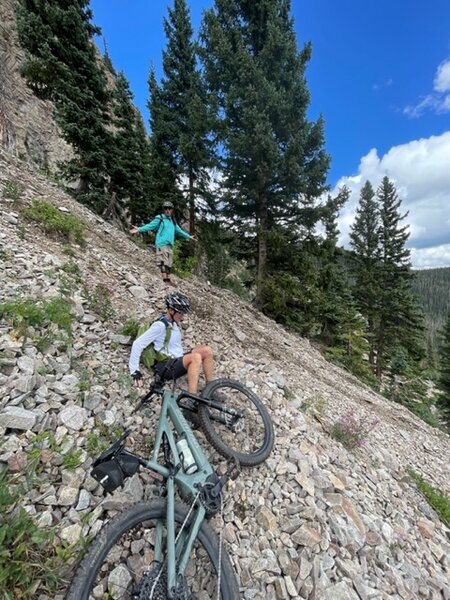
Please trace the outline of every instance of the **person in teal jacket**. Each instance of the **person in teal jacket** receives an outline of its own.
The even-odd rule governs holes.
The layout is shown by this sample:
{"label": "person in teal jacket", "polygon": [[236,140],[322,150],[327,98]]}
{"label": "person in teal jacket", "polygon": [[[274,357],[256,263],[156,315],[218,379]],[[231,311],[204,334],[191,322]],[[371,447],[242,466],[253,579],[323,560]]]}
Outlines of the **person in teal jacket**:
{"label": "person in teal jacket", "polygon": [[156,237],[155,242],[156,250],[157,264],[161,271],[164,282],[171,286],[175,285],[171,280],[170,276],[173,260],[173,249],[176,235],[186,239],[195,240],[195,238],[181,228],[177,223],[173,215],[174,209],[173,202],[167,201],[163,205],[164,213],[156,216],[151,222],[140,227],[133,226],[129,234],[135,234],[139,232],[156,231]]}

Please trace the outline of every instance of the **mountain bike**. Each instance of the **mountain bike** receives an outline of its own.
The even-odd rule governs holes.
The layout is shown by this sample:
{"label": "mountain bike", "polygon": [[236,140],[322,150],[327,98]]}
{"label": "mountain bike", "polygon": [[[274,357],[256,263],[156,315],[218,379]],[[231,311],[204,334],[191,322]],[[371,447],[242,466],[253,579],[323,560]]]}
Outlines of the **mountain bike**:
{"label": "mountain bike", "polygon": [[[238,476],[241,465],[254,466],[264,461],[271,452],[274,441],[273,426],[266,409],[258,397],[240,383],[232,380],[220,379],[209,383],[201,395],[164,389],[157,381],[153,383],[148,393],[140,400],[137,410],[156,396],[163,396],[152,455],[147,459],[125,448],[128,430],[95,461],[92,475],[111,493],[142,466],[160,483],[159,497],[133,505],[119,513],[96,536],[78,567],[65,600],[117,599],[132,600],[238,600],[239,586],[229,557],[222,545],[221,532],[218,538],[208,522],[209,518],[223,512],[222,490],[227,481]],[[229,459],[226,473],[220,476],[214,471],[188,423],[186,416],[196,417],[206,437],[218,452]],[[177,492],[182,501],[176,499]]]}

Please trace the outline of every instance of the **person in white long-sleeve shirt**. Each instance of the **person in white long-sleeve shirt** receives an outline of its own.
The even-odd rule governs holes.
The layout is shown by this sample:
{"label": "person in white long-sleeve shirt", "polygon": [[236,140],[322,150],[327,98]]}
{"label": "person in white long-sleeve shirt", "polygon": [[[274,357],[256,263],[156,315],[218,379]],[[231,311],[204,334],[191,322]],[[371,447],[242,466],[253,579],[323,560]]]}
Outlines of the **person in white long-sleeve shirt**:
{"label": "person in white long-sleeve shirt", "polygon": [[[202,368],[207,382],[214,380],[214,359],[211,347],[206,345],[194,347],[189,353],[184,353],[180,325],[185,315],[191,311],[188,298],[183,294],[176,292],[165,297],[167,311],[160,319],[156,321],[141,335],[135,340],[132,346],[129,362],[129,370],[135,387],[143,387],[143,378],[140,369],[140,358],[142,353],[149,344],[153,344],[156,352],[161,352],[168,356],[167,360],[155,362],[154,370],[164,380],[171,380],[176,379],[187,374],[188,382],[188,391],[192,393],[198,393],[198,387],[200,372]],[[166,340],[166,325],[171,328],[170,337],[167,344]]]}

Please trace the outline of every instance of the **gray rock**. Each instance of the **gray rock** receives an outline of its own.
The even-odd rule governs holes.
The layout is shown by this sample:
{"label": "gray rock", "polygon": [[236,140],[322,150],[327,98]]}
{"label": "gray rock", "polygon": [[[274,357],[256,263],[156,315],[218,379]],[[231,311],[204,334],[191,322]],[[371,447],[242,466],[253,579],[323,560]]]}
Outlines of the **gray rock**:
{"label": "gray rock", "polygon": [[37,420],[37,415],[32,411],[14,406],[6,407],[0,415],[0,427],[22,430],[32,430]]}
{"label": "gray rock", "polygon": [[143,287],[138,285],[133,285],[128,288],[131,294],[136,298],[146,300],[149,298],[147,290]]}
{"label": "gray rock", "polygon": [[33,374],[35,370],[35,360],[30,357],[26,356],[22,356],[18,358],[17,364],[20,370],[24,373],[28,375],[33,375]]}
{"label": "gray rock", "polygon": [[72,430],[78,431],[83,428],[87,418],[87,412],[85,409],[75,405],[71,405],[63,409],[60,414],[59,418],[61,423],[68,428]]}

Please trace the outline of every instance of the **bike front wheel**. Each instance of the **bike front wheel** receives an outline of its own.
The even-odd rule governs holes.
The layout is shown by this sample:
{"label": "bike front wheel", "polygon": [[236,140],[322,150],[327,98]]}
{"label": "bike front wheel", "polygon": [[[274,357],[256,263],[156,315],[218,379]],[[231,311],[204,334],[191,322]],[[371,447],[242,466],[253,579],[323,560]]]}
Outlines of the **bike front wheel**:
{"label": "bike front wheel", "polygon": [[[237,459],[244,466],[255,466],[267,459],[273,447],[274,441],[274,431],[272,422],[267,410],[262,402],[254,393],[239,382],[229,379],[218,379],[209,383],[201,395],[221,405],[213,407],[200,403],[198,409],[200,425],[207,439],[216,450],[225,457]],[[223,408],[230,409],[230,413],[224,412]]]}
{"label": "bike front wheel", "polygon": [[[166,556],[157,564],[154,558],[156,539],[162,540],[163,549],[166,536],[166,505],[164,499],[150,503],[138,503],[120,513],[102,529],[92,543],[77,570],[66,596],[66,600],[94,600],[98,599],[131,600],[164,600],[170,598],[167,592],[167,580],[164,567]],[[239,587],[229,558],[223,547],[220,553],[219,539],[205,520],[199,530],[195,544],[184,574],[182,586],[182,596],[194,600],[239,600]],[[175,503],[175,534],[183,526],[189,528],[190,520],[185,523],[189,508],[180,503]],[[219,554],[221,564],[220,585],[218,576],[219,570]]]}

